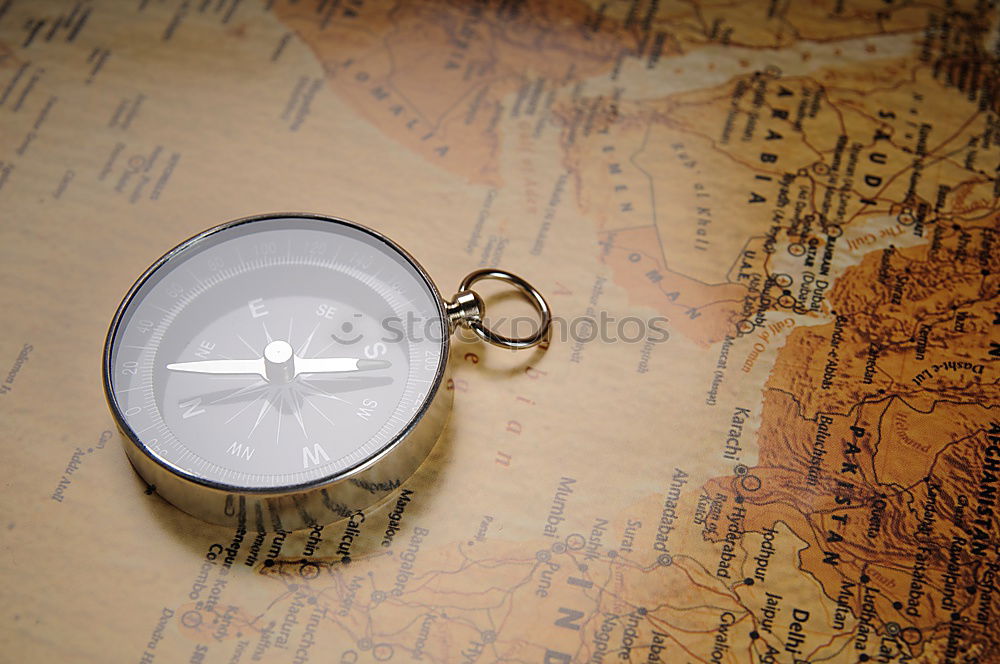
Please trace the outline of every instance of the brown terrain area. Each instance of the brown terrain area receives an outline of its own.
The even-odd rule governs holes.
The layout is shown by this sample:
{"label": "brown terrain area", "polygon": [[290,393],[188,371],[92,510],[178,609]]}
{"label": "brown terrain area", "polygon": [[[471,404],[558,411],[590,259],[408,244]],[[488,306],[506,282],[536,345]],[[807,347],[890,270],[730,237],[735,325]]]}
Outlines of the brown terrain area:
{"label": "brown terrain area", "polygon": [[[987,446],[998,443],[996,403],[1000,402],[996,358],[989,353],[996,334],[1000,256],[989,248],[997,218],[935,228],[933,243],[909,249],[874,251],[840,277],[829,298],[830,309],[841,319],[835,374],[823,376],[833,349],[834,323],[794,329],[779,355],[766,387],[759,434],[760,460],[749,472],[761,479],[761,489],[745,495],[748,512],[745,529],[757,531],[783,521],[810,546],[801,555],[801,569],[819,580],[830,598],[836,598],[843,581],[874,587],[878,627],[891,621],[909,630],[906,639],[915,652],[935,653],[941,650],[953,612],[965,621],[965,643],[977,643],[995,654],[1000,647],[995,631],[975,622],[980,615],[994,621],[1000,611],[1000,596],[983,595],[977,584],[990,586],[1000,541],[994,507],[997,475]],[[729,478],[711,483],[706,490],[739,493],[738,483]],[[923,575],[915,589],[911,584],[915,566]],[[859,595],[855,593],[853,607],[858,616]],[[872,363],[871,347],[879,348]]]}
{"label": "brown terrain area", "polygon": [[[571,78],[584,77],[607,71],[621,46],[610,21],[595,30],[583,30],[591,10],[574,0],[520,2],[516,13],[500,2],[479,4],[460,2],[397,3],[388,1],[366,2],[358,19],[334,14],[329,20],[309,3],[278,2],[275,6],[276,15],[310,46],[325,68],[327,85],[342,99],[386,136],[419,154],[429,162],[476,183],[499,185],[500,118],[512,114],[511,102],[522,112],[543,102],[549,91]],[[514,102],[505,99],[516,92]]]}

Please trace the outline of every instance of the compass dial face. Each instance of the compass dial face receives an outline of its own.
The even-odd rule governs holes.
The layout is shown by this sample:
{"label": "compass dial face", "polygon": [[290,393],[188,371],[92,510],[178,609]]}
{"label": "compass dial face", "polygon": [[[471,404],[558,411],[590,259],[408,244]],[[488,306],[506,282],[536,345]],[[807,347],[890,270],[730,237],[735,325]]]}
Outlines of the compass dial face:
{"label": "compass dial face", "polygon": [[400,439],[420,415],[439,385],[448,346],[440,297],[422,270],[395,245],[366,229],[334,219],[284,216],[259,218],[227,224],[188,241],[164,257],[133,287],[113,325],[106,361],[108,399],[133,441],[166,468],[204,484],[247,491],[287,490],[320,483],[364,464]]}

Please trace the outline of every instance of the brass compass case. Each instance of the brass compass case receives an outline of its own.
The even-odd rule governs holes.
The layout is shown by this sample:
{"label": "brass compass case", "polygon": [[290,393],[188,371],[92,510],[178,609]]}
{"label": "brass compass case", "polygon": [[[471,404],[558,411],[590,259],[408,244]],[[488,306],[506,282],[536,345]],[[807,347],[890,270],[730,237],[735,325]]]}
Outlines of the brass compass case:
{"label": "brass compass case", "polygon": [[[104,349],[103,381],[107,402],[121,433],[126,454],[138,474],[166,500],[193,516],[213,523],[262,531],[289,531],[332,522],[360,511],[384,499],[414,472],[430,452],[445,426],[451,408],[452,392],[442,387],[447,378],[449,335],[456,323],[479,315],[477,295],[473,304],[447,305],[425,270],[403,249],[384,236],[361,225],[341,219],[309,214],[288,213],[250,217],[220,225],[185,241],[159,259],[134,283],[112,319]],[[332,224],[353,237],[359,237],[406,268],[433,303],[432,308],[441,337],[436,342],[437,364],[427,368],[426,388],[415,396],[411,418],[375,450],[335,471],[296,482],[257,486],[209,476],[166,458],[165,447],[154,438],[143,436],[127,415],[139,407],[121,403],[121,370],[115,365],[123,324],[134,325],[136,299],[148,295],[151,281],[162,277],[165,269],[228,233],[256,227],[278,228],[285,221],[311,226]],[[275,343],[284,343],[291,353],[290,342],[270,342],[258,361],[269,365],[260,372],[266,383],[277,365],[267,357]],[[154,358],[142,363],[150,371],[164,371],[164,361],[177,357],[157,357],[158,349],[149,352]],[[382,367],[377,360],[356,359],[353,370]],[[154,400],[151,377],[149,386],[133,388],[148,390],[150,403]],[[202,413],[206,410],[197,403],[186,412]],[[183,370],[197,362],[166,365]],[[223,438],[210,443],[225,446],[231,438]],[[295,356],[296,361],[304,363],[311,360]],[[229,360],[229,365],[250,360]],[[163,327],[170,325],[167,315]]]}

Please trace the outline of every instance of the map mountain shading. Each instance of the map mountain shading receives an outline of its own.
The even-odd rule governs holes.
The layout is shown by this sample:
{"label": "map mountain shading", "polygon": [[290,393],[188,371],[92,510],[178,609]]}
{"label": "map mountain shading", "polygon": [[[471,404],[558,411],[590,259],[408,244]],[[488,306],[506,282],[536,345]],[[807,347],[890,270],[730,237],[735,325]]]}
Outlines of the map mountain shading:
{"label": "map mountain shading", "polygon": [[[13,661],[250,663],[363,662],[711,663],[1000,662],[1000,14],[994,2],[719,2],[591,1],[165,0],[48,2],[0,1],[0,425],[4,458],[0,638]],[[558,319],[548,349],[519,356],[459,336],[451,349],[453,416],[429,460],[385,502],[330,525],[292,533],[229,530],[200,522],[168,505],[131,472],[100,390],[101,349],[114,308],[135,278],[168,248],[208,227],[243,215],[298,209],[353,219],[393,238],[420,260],[444,291],[475,267],[497,266],[523,275],[546,295]],[[515,316],[500,297],[486,305]]]}

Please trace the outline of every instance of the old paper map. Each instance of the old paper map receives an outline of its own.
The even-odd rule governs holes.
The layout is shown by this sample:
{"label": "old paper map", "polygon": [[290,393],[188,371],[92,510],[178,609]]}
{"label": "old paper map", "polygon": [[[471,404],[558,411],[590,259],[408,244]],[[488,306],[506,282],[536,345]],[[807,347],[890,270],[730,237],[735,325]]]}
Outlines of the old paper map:
{"label": "old paper map", "polygon": [[[392,2],[377,0],[0,0],[0,654],[3,662],[274,663],[436,662],[594,663],[1000,662],[1000,20],[995,2],[874,0],[757,1],[531,0]],[[101,389],[101,353],[108,322],[132,281],[166,250],[204,228],[241,216],[288,209],[347,217],[383,232],[416,255],[446,294],[473,268],[497,265],[524,275],[546,294],[560,320],[547,352],[514,353],[460,340],[452,348],[454,415],[432,456],[390,501],[346,521],[297,533],[236,532],[198,522],[148,492],[125,458]]]}

